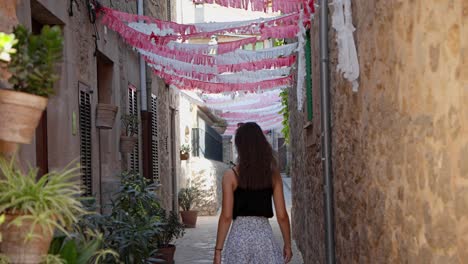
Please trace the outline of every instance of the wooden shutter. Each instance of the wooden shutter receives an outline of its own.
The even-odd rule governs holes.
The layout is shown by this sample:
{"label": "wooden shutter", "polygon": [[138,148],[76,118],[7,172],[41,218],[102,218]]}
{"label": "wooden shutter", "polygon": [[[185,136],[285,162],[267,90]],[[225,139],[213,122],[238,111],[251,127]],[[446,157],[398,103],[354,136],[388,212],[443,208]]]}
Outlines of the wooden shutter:
{"label": "wooden shutter", "polygon": [[92,183],[92,144],[91,131],[92,127],[91,100],[91,94],[89,90],[84,85],[80,83],[79,96],[79,119],[80,141],[80,148],[81,170],[81,180],[84,191],[84,196],[90,196],[93,194]]}
{"label": "wooden shutter", "polygon": [[[129,105],[128,109],[130,115],[138,116],[138,97],[136,89],[137,88],[131,85],[130,84],[128,91],[128,99]],[[139,173],[139,148],[138,143],[130,155],[130,170],[136,173]],[[139,128],[137,124],[136,126],[132,127],[131,128],[135,136],[139,137]]]}
{"label": "wooden shutter", "polygon": [[157,100],[156,96],[152,94],[151,104],[152,116],[151,125],[152,123],[152,173],[154,182],[158,184],[160,183],[159,166],[159,158],[158,137],[158,117],[157,104]]}

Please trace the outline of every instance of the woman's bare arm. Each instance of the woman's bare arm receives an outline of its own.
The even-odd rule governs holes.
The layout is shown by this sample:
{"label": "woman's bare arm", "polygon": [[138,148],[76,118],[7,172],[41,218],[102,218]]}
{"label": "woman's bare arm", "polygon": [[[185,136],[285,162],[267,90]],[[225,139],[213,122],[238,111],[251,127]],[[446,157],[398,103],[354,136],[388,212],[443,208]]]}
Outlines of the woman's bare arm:
{"label": "woman's bare arm", "polygon": [[234,194],[235,180],[235,173],[231,170],[227,170],[224,175],[222,182],[222,194],[223,192],[222,209],[221,214],[219,218],[216,245],[216,249],[222,249],[228,232],[232,221],[233,213]]}
{"label": "woman's bare arm", "polygon": [[278,221],[283,238],[285,248],[291,248],[291,242],[290,223],[288,213],[286,209],[285,201],[284,197],[283,184],[279,171],[275,169],[273,180],[273,197],[275,208],[277,221]]}

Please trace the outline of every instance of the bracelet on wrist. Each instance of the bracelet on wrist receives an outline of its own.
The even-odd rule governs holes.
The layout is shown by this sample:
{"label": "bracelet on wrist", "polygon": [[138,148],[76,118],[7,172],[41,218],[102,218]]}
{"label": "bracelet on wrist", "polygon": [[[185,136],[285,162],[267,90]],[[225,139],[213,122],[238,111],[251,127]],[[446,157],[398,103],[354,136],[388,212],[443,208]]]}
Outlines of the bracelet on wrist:
{"label": "bracelet on wrist", "polygon": [[215,251],[222,251],[224,249],[222,248],[215,248]]}

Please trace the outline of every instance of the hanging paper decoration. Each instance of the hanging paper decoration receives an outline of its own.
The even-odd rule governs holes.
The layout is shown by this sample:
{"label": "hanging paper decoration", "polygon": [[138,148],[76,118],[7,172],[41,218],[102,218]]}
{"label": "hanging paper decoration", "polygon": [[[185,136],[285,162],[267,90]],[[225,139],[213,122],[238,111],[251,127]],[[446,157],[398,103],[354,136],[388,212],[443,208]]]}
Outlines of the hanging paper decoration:
{"label": "hanging paper decoration", "polygon": [[266,90],[279,87],[280,86],[288,86],[292,80],[292,76],[289,76],[276,79],[249,83],[216,83],[206,82],[190,79],[169,74],[163,71],[159,71],[155,69],[154,72],[159,76],[165,80],[168,84],[172,84],[181,89],[188,90],[201,90],[205,92],[212,93],[219,93],[237,91],[246,91],[253,92],[261,90]]}
{"label": "hanging paper decoration", "polygon": [[210,98],[205,99],[205,104],[209,107],[215,110],[238,111],[246,109],[252,109],[268,107],[268,106],[279,103],[280,101],[279,95],[268,96],[264,96],[261,94],[251,93],[257,96],[253,96],[238,98],[233,98],[221,100],[214,100]]}
{"label": "hanging paper decoration", "polygon": [[[270,8],[271,3],[271,11],[275,12],[292,13],[299,12],[304,6],[314,7],[309,4],[314,1],[311,0],[274,0],[270,1],[262,0],[202,0],[202,3],[211,4],[217,4],[226,7],[236,8],[255,11],[267,12]],[[193,0],[194,3],[200,3],[200,0]]]}
{"label": "hanging paper decoration", "polygon": [[[143,16],[128,14],[107,8],[101,8],[100,13],[104,25],[120,34],[124,40],[138,51],[157,75],[173,88],[189,91],[196,91],[205,105],[227,121],[228,125],[226,133],[234,133],[238,122],[255,121],[265,130],[280,127],[284,117],[277,113],[283,108],[279,94],[281,90],[290,87],[293,79],[291,70],[298,58],[299,69],[304,55],[299,52],[303,49],[303,33],[310,20],[310,15],[313,10],[313,1],[303,0],[273,0],[272,8],[276,11],[280,10],[287,15],[270,18],[224,23],[200,23],[184,25]],[[244,50],[240,47],[270,38],[294,38],[299,37],[299,43],[290,44],[257,50]],[[229,42],[210,41],[205,44],[188,43],[191,38],[209,38],[214,35],[222,35],[228,33],[248,35]],[[265,0],[219,0],[224,5],[243,8],[249,5],[254,9],[265,9]]]}
{"label": "hanging paper decoration", "polygon": [[280,101],[279,103],[271,104],[261,107],[245,107],[241,109],[237,110],[227,109],[220,110],[223,112],[235,113],[239,113],[254,114],[254,113],[267,115],[272,113],[277,114],[283,107]]}

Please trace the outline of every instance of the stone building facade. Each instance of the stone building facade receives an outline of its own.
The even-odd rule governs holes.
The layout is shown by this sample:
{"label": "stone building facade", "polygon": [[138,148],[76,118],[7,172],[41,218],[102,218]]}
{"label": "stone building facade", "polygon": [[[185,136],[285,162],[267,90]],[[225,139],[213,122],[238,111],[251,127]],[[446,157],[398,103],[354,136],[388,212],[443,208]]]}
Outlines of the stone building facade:
{"label": "stone building facade", "polygon": [[[332,162],[334,181],[334,198],[336,251],[337,263],[466,263],[468,259],[468,9],[468,1],[416,0],[412,1],[352,0],[353,23],[356,27],[355,36],[361,72],[359,92],[353,93],[350,84],[336,72],[337,50],[334,30],[329,31],[332,123]],[[315,19],[311,33],[312,37],[313,122],[306,122],[306,112],[292,111],[291,118],[293,213],[293,232],[306,263],[325,263],[323,179],[321,156],[321,141],[318,19]],[[297,109],[296,93],[290,95],[291,109]]]}
{"label": "stone building facade", "polygon": [[[45,172],[62,168],[73,161],[80,161],[82,165],[88,165],[83,177],[83,182],[102,205],[106,204],[111,194],[116,191],[119,181],[118,174],[123,170],[131,169],[150,177],[161,183],[161,192],[165,206],[169,209],[177,205],[173,195],[179,170],[178,151],[178,95],[147,69],[148,113],[141,112],[139,57],[117,34],[100,24],[99,19],[92,25],[86,3],[89,1],[37,0],[8,1],[0,5],[0,14],[7,14],[9,24],[2,24],[1,30],[10,32],[12,24],[20,23],[37,32],[44,25],[59,25],[63,28],[64,42],[64,55],[60,70],[60,79],[56,86],[56,95],[50,97],[46,113],[41,124],[42,136],[37,135],[32,144],[21,146],[20,157],[22,163],[40,167]],[[142,121],[139,127],[139,145],[132,154],[123,154],[119,152],[119,139],[123,129],[120,118],[123,113],[132,113],[139,116],[140,121],[146,117],[151,119],[146,127]],[[96,107],[99,102],[119,106],[116,121],[112,129],[106,130],[96,128]],[[167,20],[171,17],[172,8],[169,1],[144,0],[145,15]],[[100,2],[105,6],[122,11],[132,13],[137,13],[137,1],[117,1],[105,0]],[[154,129],[150,141],[143,142],[143,132],[148,126]],[[84,116],[89,117],[88,123],[82,120]],[[84,133],[88,133],[88,138],[83,138]]]}

